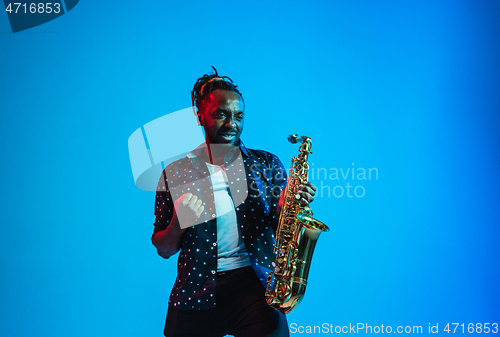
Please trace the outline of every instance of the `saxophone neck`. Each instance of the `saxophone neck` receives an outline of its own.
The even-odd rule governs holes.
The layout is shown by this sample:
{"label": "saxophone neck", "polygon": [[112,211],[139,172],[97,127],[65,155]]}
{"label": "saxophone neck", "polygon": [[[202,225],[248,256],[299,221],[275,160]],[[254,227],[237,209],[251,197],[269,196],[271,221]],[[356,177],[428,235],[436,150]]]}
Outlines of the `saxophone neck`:
{"label": "saxophone neck", "polygon": [[309,153],[310,154],[312,154],[311,150],[312,146],[312,142],[311,138],[304,136],[302,136],[302,143],[299,148],[299,153],[300,151],[299,157],[301,160],[306,161],[307,161]]}

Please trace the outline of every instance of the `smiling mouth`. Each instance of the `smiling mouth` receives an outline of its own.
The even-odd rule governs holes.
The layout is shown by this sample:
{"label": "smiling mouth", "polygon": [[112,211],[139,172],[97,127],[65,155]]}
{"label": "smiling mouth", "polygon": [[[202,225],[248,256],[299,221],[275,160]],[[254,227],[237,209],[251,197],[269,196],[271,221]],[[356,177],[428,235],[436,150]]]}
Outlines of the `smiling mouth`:
{"label": "smiling mouth", "polygon": [[222,137],[230,138],[236,136],[236,133],[224,133],[220,134]]}

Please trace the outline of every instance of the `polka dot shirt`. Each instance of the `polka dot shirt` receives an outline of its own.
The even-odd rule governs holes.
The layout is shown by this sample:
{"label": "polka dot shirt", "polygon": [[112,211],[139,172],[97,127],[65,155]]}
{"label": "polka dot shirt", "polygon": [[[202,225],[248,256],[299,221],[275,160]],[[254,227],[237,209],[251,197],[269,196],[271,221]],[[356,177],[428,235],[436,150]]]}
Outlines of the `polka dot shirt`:
{"label": "polka dot shirt", "polygon": [[[216,307],[215,287],[217,279],[217,228],[213,190],[206,164],[207,160],[203,144],[187,156],[167,166],[163,172],[158,185],[155,203],[155,219],[153,236],[157,232],[166,228],[171,222],[175,200],[185,193],[191,192],[203,201],[204,211],[198,220],[197,224],[187,229],[183,237],[177,265],[177,277],[169,299],[169,305],[184,310],[195,310]],[[262,150],[247,149],[240,139],[240,145],[229,152],[225,158],[225,166],[231,196],[234,203],[240,234],[245,244],[252,266],[263,285],[267,287],[267,277],[275,259],[274,248],[274,236],[278,222],[277,206],[281,190],[286,187],[286,171],[277,156]]]}

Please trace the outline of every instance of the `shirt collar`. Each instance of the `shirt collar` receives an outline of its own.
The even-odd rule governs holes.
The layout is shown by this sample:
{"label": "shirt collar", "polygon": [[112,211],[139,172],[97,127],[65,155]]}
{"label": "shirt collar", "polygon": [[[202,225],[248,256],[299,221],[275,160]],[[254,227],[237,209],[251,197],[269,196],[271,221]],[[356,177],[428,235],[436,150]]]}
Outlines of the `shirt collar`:
{"label": "shirt collar", "polygon": [[242,152],[245,156],[248,156],[248,152],[246,148],[240,138],[239,142],[239,146]]}
{"label": "shirt collar", "polygon": [[[206,149],[206,144],[205,142],[201,144],[195,149],[186,155],[189,159],[193,159],[200,156],[206,156],[206,152],[205,147]],[[248,156],[248,151],[244,145],[244,144],[240,138],[239,140],[239,148],[244,156]]]}

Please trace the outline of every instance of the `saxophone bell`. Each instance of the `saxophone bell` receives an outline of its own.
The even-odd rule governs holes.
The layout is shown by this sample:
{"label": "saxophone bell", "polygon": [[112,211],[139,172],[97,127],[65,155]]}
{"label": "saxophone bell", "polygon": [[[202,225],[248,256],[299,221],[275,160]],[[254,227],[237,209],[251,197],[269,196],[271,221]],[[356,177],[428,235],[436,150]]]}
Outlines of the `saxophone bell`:
{"label": "saxophone bell", "polygon": [[309,216],[304,215],[299,213],[296,217],[298,221],[308,228],[312,230],[315,230],[320,232],[329,232],[329,227],[322,222]]}

